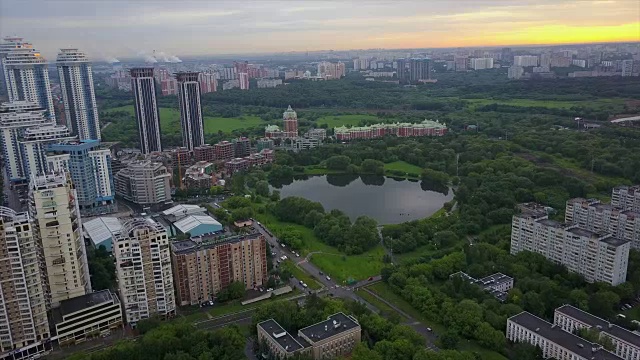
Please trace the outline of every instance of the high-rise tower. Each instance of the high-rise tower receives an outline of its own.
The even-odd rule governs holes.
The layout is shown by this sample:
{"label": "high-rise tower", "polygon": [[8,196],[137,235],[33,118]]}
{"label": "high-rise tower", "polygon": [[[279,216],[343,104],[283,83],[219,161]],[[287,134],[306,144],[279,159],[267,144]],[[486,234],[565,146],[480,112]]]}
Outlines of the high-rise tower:
{"label": "high-rise tower", "polygon": [[289,105],[287,110],[283,113],[284,131],[284,138],[293,138],[298,137],[298,126],[297,113],[292,109],[290,105]]}
{"label": "high-rise tower", "polygon": [[6,83],[9,101],[28,101],[37,103],[41,108],[45,110],[45,116],[50,120],[55,121],[55,115],[53,98],[51,92],[48,68],[48,63],[40,53],[40,52],[30,47],[21,47],[9,51],[3,59],[3,68],[5,72]]}
{"label": "high-rise tower", "polygon": [[431,60],[424,58],[413,58],[409,60],[409,76],[408,81],[411,83],[417,83],[423,80],[429,80],[431,75]]}
{"label": "high-rise tower", "polygon": [[[8,208],[0,207],[0,270],[0,304],[0,357],[4,358],[7,353],[13,352],[9,358],[14,359],[26,359],[45,350],[43,340],[48,339],[50,335],[47,314],[46,278],[42,264],[41,247],[37,242],[32,218],[26,213],[18,213]],[[28,350],[20,350],[28,347],[33,347]]]}
{"label": "high-rise tower", "polygon": [[34,231],[40,243],[44,258],[51,306],[56,307],[64,300],[90,293],[91,289],[85,245],[81,232],[82,225],[77,202],[77,195],[68,172],[57,172],[44,175],[32,176],[30,184],[30,191],[29,212],[34,221]]}
{"label": "high-rise tower", "polygon": [[80,140],[100,140],[100,127],[98,117],[98,111],[96,103],[92,73],[91,64],[85,54],[77,49],[61,49],[57,57],[57,65],[64,104],[65,118],[70,129],[73,134],[78,136]]}
{"label": "high-rise tower", "polygon": [[24,42],[23,38],[17,37],[5,37],[1,43],[0,41],[0,88],[2,91],[1,93],[5,93],[7,88],[6,81],[5,73],[6,73],[4,64],[3,60],[9,52],[15,49],[19,49],[25,47],[31,47],[31,44]]}
{"label": "high-rise tower", "polygon": [[204,144],[204,135],[200,91],[200,85],[198,81],[199,73],[194,72],[177,73],[178,89],[178,94],[181,118],[181,125],[183,142],[183,146],[191,151],[195,148]]}
{"label": "high-rise tower", "polygon": [[132,89],[134,94],[136,119],[138,124],[140,147],[142,154],[148,154],[152,152],[161,152],[160,124],[159,113],[157,106],[155,84],[153,74],[153,68],[132,68],[131,73]]}

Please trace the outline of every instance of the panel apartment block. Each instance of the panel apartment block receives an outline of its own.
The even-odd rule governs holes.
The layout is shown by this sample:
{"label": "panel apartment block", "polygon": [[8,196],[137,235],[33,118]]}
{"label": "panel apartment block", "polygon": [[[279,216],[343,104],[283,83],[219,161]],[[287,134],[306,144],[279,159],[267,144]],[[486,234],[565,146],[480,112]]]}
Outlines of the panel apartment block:
{"label": "panel apartment block", "polygon": [[216,294],[235,280],[244,283],[246,289],[252,289],[262,285],[266,281],[267,273],[266,250],[266,241],[263,235],[256,233],[255,234],[227,237],[219,236],[210,236],[196,237],[189,240],[171,243],[171,257],[173,266],[174,280],[179,305],[192,305],[213,299]]}
{"label": "panel apartment block", "polygon": [[632,248],[640,248],[640,214],[631,210],[625,210],[608,204],[604,204],[597,200],[577,198],[568,200],[566,204],[565,221],[568,224],[575,225],[588,230],[599,233],[609,233],[617,237],[631,242]]}

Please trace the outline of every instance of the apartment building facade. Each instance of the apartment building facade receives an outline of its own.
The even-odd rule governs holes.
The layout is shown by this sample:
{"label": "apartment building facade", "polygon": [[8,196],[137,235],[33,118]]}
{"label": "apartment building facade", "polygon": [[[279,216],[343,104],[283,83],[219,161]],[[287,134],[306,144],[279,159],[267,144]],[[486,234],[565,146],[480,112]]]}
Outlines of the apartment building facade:
{"label": "apartment building facade", "polygon": [[568,200],[566,204],[565,217],[565,222],[592,231],[600,233],[609,233],[619,238],[630,241],[633,248],[640,248],[640,214],[631,210],[625,210],[608,204],[604,204],[597,200],[577,198]]}
{"label": "apartment building facade", "polygon": [[523,312],[511,317],[507,321],[506,338],[513,342],[518,342],[527,343],[539,347],[542,351],[543,359],[551,358],[559,360],[624,360],[621,357],[606,350],[598,344],[590,342],[562,329],[558,326],[550,323],[528,312]]}
{"label": "apartment building facade", "polygon": [[135,161],[130,163],[116,174],[115,180],[116,194],[131,202],[142,205],[153,205],[165,202],[171,200],[170,183],[171,175],[165,166],[160,163],[144,160],[142,161]]}
{"label": "apartment building facade", "polygon": [[124,310],[126,322],[134,327],[138,321],[156,315],[162,318],[167,318],[175,315],[176,306],[171,265],[168,236],[165,228],[151,219],[135,218],[124,223],[119,234],[114,236],[113,251],[116,262],[116,272],[121,299]]}
{"label": "apartment building facade", "polygon": [[574,225],[570,226],[548,219],[546,213],[537,211],[524,211],[520,214],[514,215],[512,221],[511,246],[511,254],[516,254],[524,250],[540,253],[548,259],[555,262],[566,266],[568,270],[582,275],[589,282],[603,281],[615,286],[626,281],[626,277],[630,245],[629,241],[615,237],[610,234],[599,234]]}
{"label": "apartment building facade", "polygon": [[0,359],[25,359],[45,351],[45,345],[44,341],[50,337],[50,329],[47,314],[48,304],[46,284],[46,275],[43,270],[41,253],[35,232],[33,220],[28,213],[17,213],[11,209],[0,206]]}
{"label": "apartment building facade", "polygon": [[46,270],[51,307],[57,307],[61,301],[91,293],[91,285],[84,239],[81,233],[82,225],[76,192],[69,173],[65,172],[49,174],[31,177],[29,193],[29,212],[34,220],[34,231],[42,248]]}
{"label": "apartment building facade", "polygon": [[614,206],[624,210],[630,210],[640,214],[640,185],[635,185],[633,186],[620,186],[613,188],[612,193],[611,200],[611,204]]}
{"label": "apartment building facade", "polygon": [[266,241],[263,235],[256,233],[252,234],[227,237],[221,236],[209,236],[171,243],[171,258],[178,305],[195,305],[213,299],[217,293],[234,281],[244,282],[246,289],[252,289],[263,285],[267,278]]}
{"label": "apartment building facade", "polygon": [[615,354],[626,360],[640,360],[640,336],[636,333],[588,313],[570,305],[565,305],[556,309],[554,313],[554,324],[558,326],[565,331],[573,333],[580,329],[589,329],[596,328],[599,332],[599,336],[609,338],[615,347]]}

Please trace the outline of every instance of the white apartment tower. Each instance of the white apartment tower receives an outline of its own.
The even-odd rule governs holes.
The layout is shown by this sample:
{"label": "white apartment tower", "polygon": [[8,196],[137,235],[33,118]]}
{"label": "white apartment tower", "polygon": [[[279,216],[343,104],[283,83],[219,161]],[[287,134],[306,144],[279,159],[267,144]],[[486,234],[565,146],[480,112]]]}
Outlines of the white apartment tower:
{"label": "white apartment tower", "polygon": [[44,117],[44,111],[40,109],[36,103],[23,101],[15,101],[8,103],[2,103],[0,106],[0,145],[5,165],[5,170],[11,182],[19,182],[27,179],[23,166],[24,161],[21,152],[20,143],[26,130],[33,127],[41,127],[53,123]]}
{"label": "white apartment tower", "polygon": [[11,209],[0,207],[0,358],[4,359],[7,354],[15,351],[10,358],[15,359],[28,358],[45,350],[43,340],[48,339],[50,335],[47,314],[48,305],[47,301],[45,276],[43,271],[40,247],[37,241],[32,220],[28,213],[17,213]]}
{"label": "white apartment tower", "polygon": [[165,318],[175,315],[176,308],[168,236],[165,228],[151,219],[135,218],[124,224],[119,234],[114,237],[113,250],[116,261],[117,280],[127,323],[134,325],[140,320],[156,315]]}
{"label": "white apartment tower", "polygon": [[28,101],[37,103],[39,107],[45,111],[45,116],[50,120],[55,121],[55,115],[53,99],[51,91],[48,69],[48,63],[40,53],[40,52],[30,47],[24,47],[10,50],[2,60],[9,101]]}
{"label": "white apartment tower", "polygon": [[57,65],[60,81],[65,112],[65,117],[72,133],[78,136],[80,140],[100,140],[100,126],[98,118],[98,111],[95,96],[91,65],[87,56],[82,52],[77,49],[61,49],[57,57]]}
{"label": "white apartment tower", "polygon": [[20,151],[24,176],[27,181],[33,176],[42,174],[48,171],[47,166],[47,159],[46,155],[48,147],[59,142],[72,140],[73,139],[69,134],[67,127],[63,125],[54,125],[48,124],[40,127],[32,127],[25,130],[22,137],[19,142],[20,146]]}
{"label": "white apartment tower", "polygon": [[640,185],[636,185],[634,186],[620,186],[613,188],[612,193],[611,200],[611,204],[614,206],[624,210],[630,210],[640,214]]}
{"label": "white apartment tower", "polygon": [[6,72],[3,60],[9,52],[15,49],[26,48],[33,46],[30,44],[25,42],[23,38],[17,37],[5,37],[1,43],[0,41],[0,88],[6,91],[7,87],[6,79],[5,74]]}
{"label": "white apartment tower", "polygon": [[59,305],[61,301],[86,294],[91,292],[91,287],[85,246],[81,231],[82,227],[76,192],[72,184],[70,175],[66,172],[60,172],[44,175],[32,176],[30,184],[30,191],[29,212],[34,219],[34,231],[39,238],[43,253],[47,276],[51,306],[55,307]]}
{"label": "white apartment tower", "polygon": [[566,204],[565,217],[565,222],[597,233],[609,233],[617,237],[631,242],[632,248],[640,248],[640,213],[629,210],[623,210],[619,208],[608,204],[604,204],[597,200],[577,198],[568,200]]}
{"label": "white apartment tower", "polygon": [[511,239],[511,254],[516,254],[524,250],[540,253],[548,259],[567,267],[569,271],[575,272],[583,276],[587,282],[603,281],[615,286],[626,281],[630,242],[605,233],[601,234],[574,226],[568,226],[549,219],[539,208],[529,204],[527,208],[523,206],[523,213],[513,216]]}

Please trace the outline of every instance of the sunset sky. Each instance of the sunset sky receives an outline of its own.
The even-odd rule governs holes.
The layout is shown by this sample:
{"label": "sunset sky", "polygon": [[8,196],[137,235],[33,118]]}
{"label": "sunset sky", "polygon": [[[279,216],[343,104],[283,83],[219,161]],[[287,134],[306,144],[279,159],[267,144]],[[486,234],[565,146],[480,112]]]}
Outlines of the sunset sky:
{"label": "sunset sky", "polygon": [[215,54],[354,49],[479,46],[619,41],[640,41],[640,0],[608,0],[598,1],[578,0],[532,1],[528,0],[398,1],[204,1],[155,1],[117,0],[113,1],[1,0],[0,5],[0,36],[19,35],[30,41],[48,57],[54,56],[60,47],[80,47],[97,59],[122,56],[133,57],[156,50],[179,56]]}

